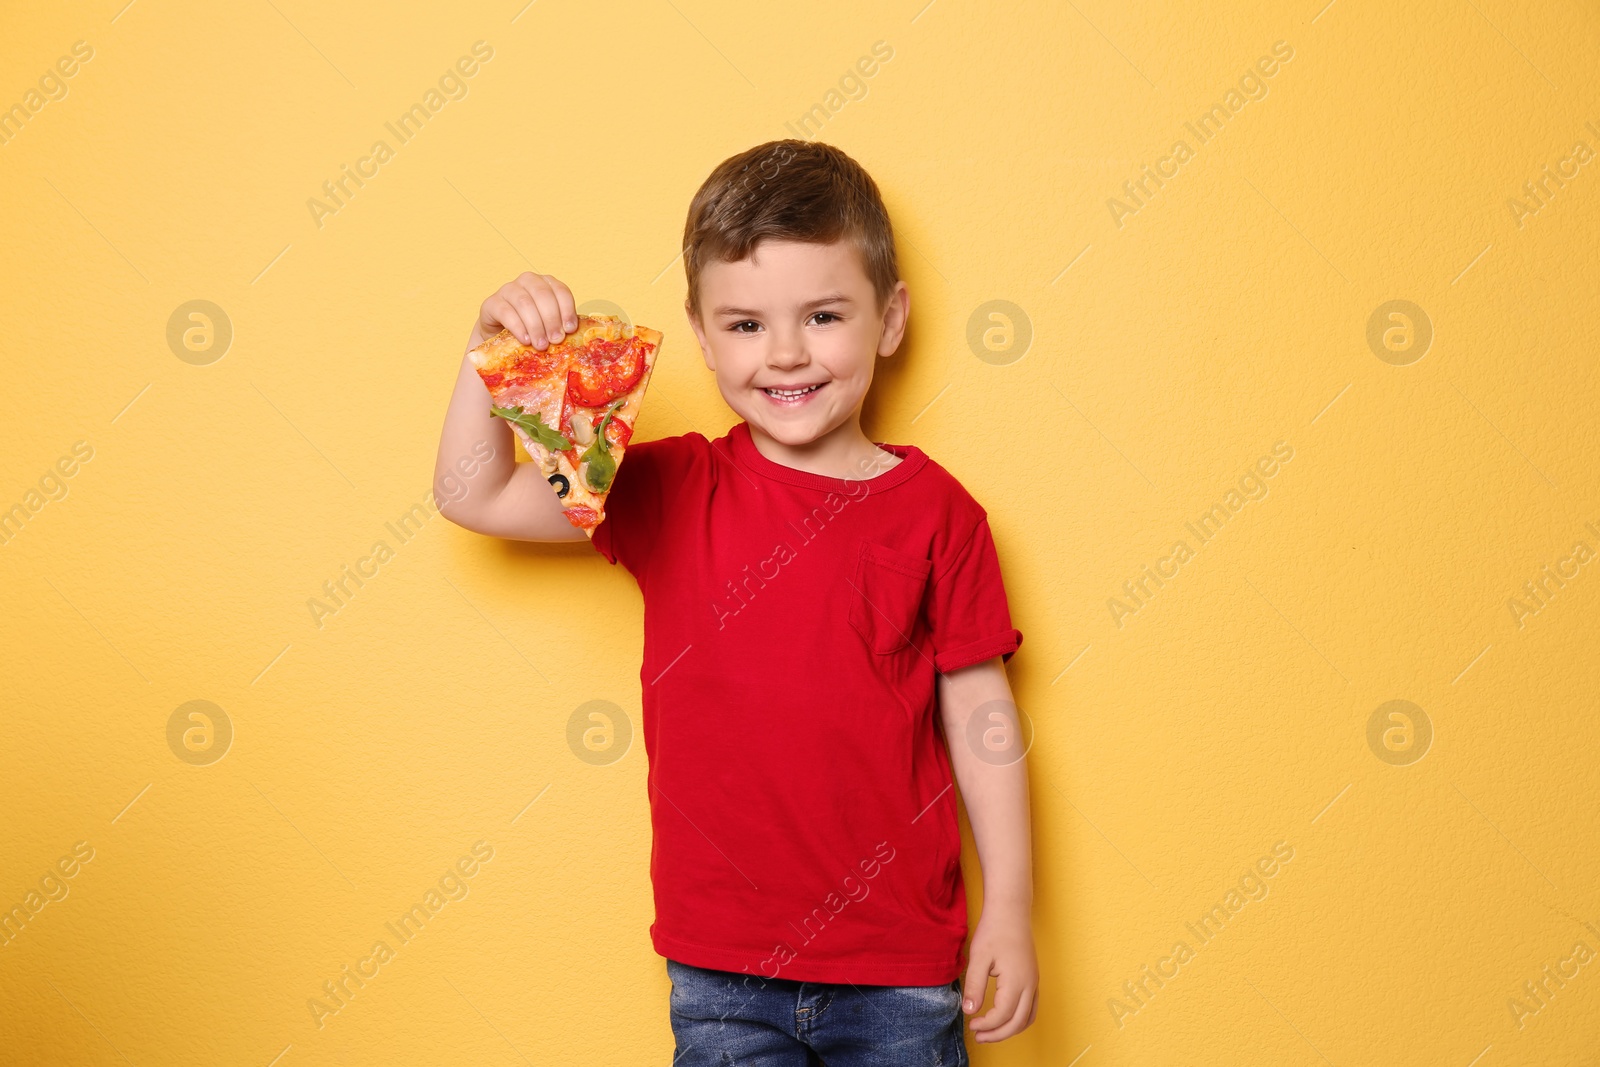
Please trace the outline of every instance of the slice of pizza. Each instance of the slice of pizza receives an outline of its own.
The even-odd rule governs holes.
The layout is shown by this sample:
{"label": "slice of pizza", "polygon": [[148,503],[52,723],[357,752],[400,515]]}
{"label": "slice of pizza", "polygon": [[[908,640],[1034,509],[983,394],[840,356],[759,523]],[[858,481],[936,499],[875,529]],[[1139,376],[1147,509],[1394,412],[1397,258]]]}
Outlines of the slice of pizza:
{"label": "slice of pizza", "polygon": [[642,326],[631,327],[617,316],[579,315],[577,330],[543,351],[524,345],[505,329],[469,351],[471,361],[490,393],[492,414],[508,421],[561,500],[568,521],[591,536],[604,517],[604,504],[631,435],[663,336],[661,332]]}

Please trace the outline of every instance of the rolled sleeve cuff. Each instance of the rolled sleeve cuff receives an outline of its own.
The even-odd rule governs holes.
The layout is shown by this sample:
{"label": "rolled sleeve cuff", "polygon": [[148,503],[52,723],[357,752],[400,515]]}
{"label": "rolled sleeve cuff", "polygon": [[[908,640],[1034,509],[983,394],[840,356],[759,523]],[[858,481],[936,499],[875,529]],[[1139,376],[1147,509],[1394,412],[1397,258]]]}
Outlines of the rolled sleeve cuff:
{"label": "rolled sleeve cuff", "polygon": [[937,652],[934,658],[934,666],[939,673],[944,674],[1000,656],[1004,661],[1009,660],[1022,642],[1023,636],[1019,629],[1013,628],[1008,631],[977,641],[967,643],[957,647]]}

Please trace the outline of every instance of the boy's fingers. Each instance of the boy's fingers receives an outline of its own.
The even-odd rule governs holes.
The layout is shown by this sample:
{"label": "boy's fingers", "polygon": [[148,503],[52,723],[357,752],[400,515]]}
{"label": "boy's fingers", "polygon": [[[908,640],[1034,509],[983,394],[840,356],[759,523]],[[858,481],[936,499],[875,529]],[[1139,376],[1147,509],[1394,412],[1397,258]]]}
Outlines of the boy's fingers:
{"label": "boy's fingers", "polygon": [[527,344],[527,329],[515,307],[506,299],[498,293],[485,301],[480,317],[482,322],[484,336],[490,336],[497,331],[494,327],[503,327],[510,330],[515,337]]}
{"label": "boy's fingers", "polygon": [[507,295],[507,300],[515,309],[523,325],[523,334],[521,338],[525,344],[529,344],[539,349],[546,347],[546,331],[544,321],[534,297],[522,286],[512,286]]}
{"label": "boy's fingers", "polygon": [[1022,1031],[1032,1022],[1032,1013],[1034,1005],[1034,989],[1028,988],[1023,991],[1013,1014],[995,1029],[974,1039],[985,1043],[1002,1041]]}
{"label": "boy's fingers", "polygon": [[1015,982],[1002,975],[997,981],[994,1002],[989,1011],[978,1017],[971,1020],[971,1026],[975,1033],[992,1030],[1010,1021],[1016,1012],[1022,990],[1015,988]]}
{"label": "boy's fingers", "polygon": [[574,332],[577,327],[577,314],[574,297],[569,288],[562,282],[552,276],[546,276],[551,288],[555,294],[558,306],[562,316],[562,326],[568,332]]}
{"label": "boy's fingers", "polygon": [[542,323],[542,331],[552,344],[559,341],[565,333],[562,313],[553,290],[545,276],[535,275],[524,275],[519,280],[522,290],[528,294],[537,310],[537,322]]}

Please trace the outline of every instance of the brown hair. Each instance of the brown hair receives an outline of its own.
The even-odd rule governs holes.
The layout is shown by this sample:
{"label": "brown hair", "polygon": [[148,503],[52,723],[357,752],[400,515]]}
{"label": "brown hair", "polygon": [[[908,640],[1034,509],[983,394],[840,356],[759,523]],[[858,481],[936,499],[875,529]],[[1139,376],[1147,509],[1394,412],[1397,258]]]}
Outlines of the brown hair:
{"label": "brown hair", "polygon": [[787,139],[764,143],[724,160],[710,174],[695,195],[689,208],[682,241],[690,311],[698,318],[700,273],[709,262],[737,262],[749,257],[761,240],[772,239],[830,243],[847,237],[856,244],[881,309],[899,278],[892,224],[872,176],[842,150],[821,142]]}

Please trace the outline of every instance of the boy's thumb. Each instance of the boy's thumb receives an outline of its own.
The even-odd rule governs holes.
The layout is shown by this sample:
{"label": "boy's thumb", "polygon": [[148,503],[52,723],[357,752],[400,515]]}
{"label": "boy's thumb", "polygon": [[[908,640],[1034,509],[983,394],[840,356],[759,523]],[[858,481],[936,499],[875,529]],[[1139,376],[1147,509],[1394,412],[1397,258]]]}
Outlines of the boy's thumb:
{"label": "boy's thumb", "polygon": [[976,1013],[982,1006],[986,992],[987,982],[991,963],[990,959],[973,956],[970,960],[963,982],[962,993],[962,1010],[969,1015]]}

